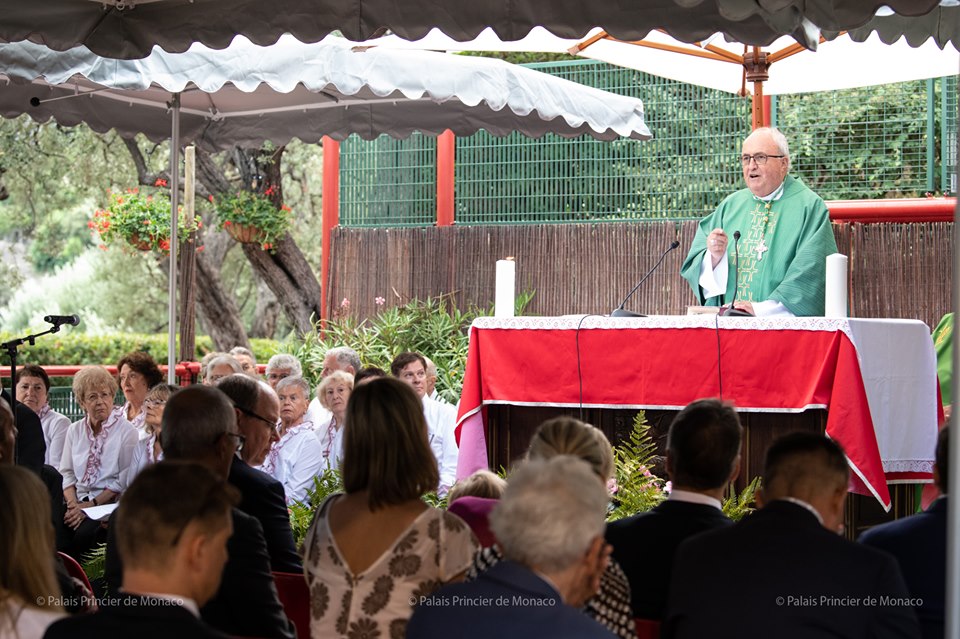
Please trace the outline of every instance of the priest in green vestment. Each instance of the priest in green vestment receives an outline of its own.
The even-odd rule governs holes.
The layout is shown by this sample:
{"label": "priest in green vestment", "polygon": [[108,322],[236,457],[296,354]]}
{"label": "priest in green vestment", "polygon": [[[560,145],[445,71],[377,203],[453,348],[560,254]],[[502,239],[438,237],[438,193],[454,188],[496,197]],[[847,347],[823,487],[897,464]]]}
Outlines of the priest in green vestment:
{"label": "priest in green vestment", "polygon": [[739,287],[736,293],[734,307],[758,316],[823,316],[824,310],[826,256],[838,252],[825,202],[798,179],[788,175],[790,161],[787,140],[777,129],[757,128],[743,143],[741,161],[746,187],[727,197],[715,211],[701,221],[695,238],[681,270],[702,305],[719,306],[733,302],[737,279],[735,265],[734,233],[739,230]]}

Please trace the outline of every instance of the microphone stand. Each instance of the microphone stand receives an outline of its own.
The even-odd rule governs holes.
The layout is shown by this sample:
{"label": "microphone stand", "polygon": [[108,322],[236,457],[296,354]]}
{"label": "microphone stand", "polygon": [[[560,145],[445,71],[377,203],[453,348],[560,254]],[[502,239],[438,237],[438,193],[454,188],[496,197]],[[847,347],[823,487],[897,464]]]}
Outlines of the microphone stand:
{"label": "microphone stand", "polygon": [[741,234],[739,230],[734,232],[735,246],[735,288],[733,298],[729,307],[720,311],[720,316],[733,317],[753,317],[754,315],[744,310],[734,308],[734,304],[736,299],[739,286],[739,252],[738,247]]}
{"label": "microphone stand", "polygon": [[663,252],[658,261],[644,276],[623,300],[619,306],[610,313],[610,317],[647,317],[646,315],[629,311],[624,309],[624,305],[633,295],[643,283],[660,265],[668,254],[679,246],[680,242],[675,239],[671,244],[668,249]]}
{"label": "microphone stand", "polygon": [[51,328],[46,331],[11,340],[0,345],[0,347],[6,351],[11,363],[11,410],[13,414],[14,422],[14,426],[17,427],[16,395],[17,377],[16,369],[17,365],[18,347],[25,343],[34,346],[36,338],[49,334],[59,332],[61,324],[54,324]]}

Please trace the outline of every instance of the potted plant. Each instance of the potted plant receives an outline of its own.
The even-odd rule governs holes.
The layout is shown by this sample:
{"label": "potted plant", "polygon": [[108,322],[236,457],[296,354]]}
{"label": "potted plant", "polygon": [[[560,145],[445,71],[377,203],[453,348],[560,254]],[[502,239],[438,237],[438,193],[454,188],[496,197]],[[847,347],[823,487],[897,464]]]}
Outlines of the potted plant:
{"label": "potted plant", "polygon": [[241,191],[234,195],[224,195],[212,200],[215,206],[220,226],[239,242],[259,244],[263,250],[273,250],[277,241],[287,233],[291,224],[291,208],[284,204],[278,209],[269,198],[273,191],[271,186],[263,195],[247,191]]}
{"label": "potted plant", "polygon": [[[122,193],[108,191],[108,205],[102,209],[97,209],[87,226],[101,237],[102,247],[120,241],[142,251],[158,250],[164,252],[170,252],[170,200],[162,196],[157,197],[151,194],[145,194],[134,188]],[[181,216],[178,227],[178,237],[184,240],[193,232],[201,227],[200,217],[194,216],[194,220],[186,220]]]}

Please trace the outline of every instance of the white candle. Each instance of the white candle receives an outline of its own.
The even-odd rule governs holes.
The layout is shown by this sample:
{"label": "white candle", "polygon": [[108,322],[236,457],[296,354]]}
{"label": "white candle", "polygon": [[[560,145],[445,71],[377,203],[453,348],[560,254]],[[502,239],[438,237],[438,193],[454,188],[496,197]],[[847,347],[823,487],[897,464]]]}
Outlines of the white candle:
{"label": "white candle", "polygon": [[826,257],[825,307],[825,317],[832,318],[844,318],[848,316],[848,257],[839,253],[835,253]]}
{"label": "white candle", "polygon": [[512,257],[496,261],[495,300],[495,317],[514,317],[515,313],[515,285],[516,265]]}

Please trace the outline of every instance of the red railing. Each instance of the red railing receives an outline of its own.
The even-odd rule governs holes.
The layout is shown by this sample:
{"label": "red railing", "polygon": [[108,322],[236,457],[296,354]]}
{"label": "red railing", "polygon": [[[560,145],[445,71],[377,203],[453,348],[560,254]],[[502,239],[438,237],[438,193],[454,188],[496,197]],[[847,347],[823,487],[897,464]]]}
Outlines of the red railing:
{"label": "red railing", "polygon": [[[200,362],[180,362],[175,367],[175,374],[181,386],[187,386],[197,381],[200,373]],[[40,365],[50,377],[71,377],[87,366],[83,365]],[[0,377],[10,378],[10,366],[0,366]],[[116,366],[107,364],[104,368],[114,375],[118,374]],[[265,374],[265,365],[258,364],[258,373]],[[165,376],[167,371],[167,365],[158,365]]]}
{"label": "red railing", "polygon": [[948,222],[953,221],[956,202],[956,198],[948,197],[937,197],[935,198],[918,198],[879,200],[843,200],[826,202],[830,212],[830,219],[835,222],[880,223],[893,223]]}

